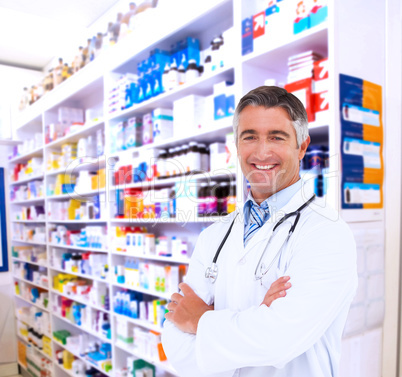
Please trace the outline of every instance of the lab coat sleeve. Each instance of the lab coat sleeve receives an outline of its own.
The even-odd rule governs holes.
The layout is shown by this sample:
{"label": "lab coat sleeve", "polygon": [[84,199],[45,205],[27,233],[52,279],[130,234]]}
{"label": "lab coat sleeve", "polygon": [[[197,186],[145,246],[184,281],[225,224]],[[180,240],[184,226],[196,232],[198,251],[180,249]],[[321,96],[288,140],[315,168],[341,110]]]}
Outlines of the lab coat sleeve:
{"label": "lab coat sleeve", "polygon": [[[162,333],[162,342],[164,350],[169,362],[176,370],[181,377],[202,377],[206,376],[213,377],[231,377],[235,371],[231,368],[222,373],[206,373],[201,371],[197,365],[196,361],[195,346],[195,335],[182,332],[171,322],[166,319]],[[198,240],[192,256],[185,282],[195,291],[195,293],[209,305],[213,303],[213,297],[208,279],[204,279],[206,257],[203,248],[203,237],[205,237],[205,232],[202,232]]]}
{"label": "lab coat sleeve", "polygon": [[340,313],[344,314],[349,307],[355,293],[357,285],[356,260],[356,250],[354,240],[350,230],[344,222],[332,223],[328,220],[323,226],[303,226],[293,244],[295,249],[286,274],[290,276],[292,285],[286,297],[276,300],[269,308],[265,305],[255,306],[239,312],[229,310],[209,311],[202,316],[198,325],[196,341],[196,355],[198,364],[205,373],[217,373],[234,368],[268,366],[280,368],[312,347],[323,335]]}

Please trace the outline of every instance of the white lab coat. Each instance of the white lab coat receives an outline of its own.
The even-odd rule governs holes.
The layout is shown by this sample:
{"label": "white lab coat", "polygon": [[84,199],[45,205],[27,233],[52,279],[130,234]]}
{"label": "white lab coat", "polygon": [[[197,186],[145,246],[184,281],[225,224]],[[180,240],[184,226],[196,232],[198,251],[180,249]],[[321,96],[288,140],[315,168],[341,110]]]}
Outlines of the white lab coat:
{"label": "white lab coat", "polygon": [[[352,233],[344,221],[338,218],[337,213],[318,198],[303,211],[294,233],[278,259],[260,282],[255,280],[254,271],[275,224],[284,214],[294,211],[311,197],[305,186],[257,232],[244,248],[243,237],[244,233],[243,210],[239,209],[239,214],[217,261],[219,274],[215,285],[204,277],[206,268],[210,266],[218,246],[226,233],[235,215],[231,214],[223,221],[214,224],[201,233],[191,260],[186,281],[207,304],[214,304],[215,310],[206,312],[199,321],[197,335],[192,335],[179,331],[170,321],[166,321],[162,335],[162,343],[168,359],[182,377],[214,376],[219,377],[337,377],[341,346],[341,337],[351,302],[357,287],[356,250]],[[285,297],[275,300],[269,308],[261,303],[271,284],[278,278],[285,275],[290,276],[292,285]],[[264,258],[267,267],[288,233],[291,224],[287,222],[279,227]]]}

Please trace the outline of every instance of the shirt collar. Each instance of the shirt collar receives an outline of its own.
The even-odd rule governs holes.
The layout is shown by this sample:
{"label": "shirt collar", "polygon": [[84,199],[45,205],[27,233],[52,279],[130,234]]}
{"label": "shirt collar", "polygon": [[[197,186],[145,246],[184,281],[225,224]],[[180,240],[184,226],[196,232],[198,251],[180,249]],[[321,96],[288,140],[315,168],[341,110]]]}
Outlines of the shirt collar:
{"label": "shirt collar", "polygon": [[[297,182],[289,186],[284,189],[279,191],[265,200],[263,203],[266,203],[269,209],[270,215],[271,217],[276,212],[286,205],[296,193],[301,189],[302,185],[302,179],[299,179]],[[252,203],[259,205],[255,201],[250,190],[247,197],[246,201],[244,205],[244,213],[245,217],[248,217],[249,209]]]}

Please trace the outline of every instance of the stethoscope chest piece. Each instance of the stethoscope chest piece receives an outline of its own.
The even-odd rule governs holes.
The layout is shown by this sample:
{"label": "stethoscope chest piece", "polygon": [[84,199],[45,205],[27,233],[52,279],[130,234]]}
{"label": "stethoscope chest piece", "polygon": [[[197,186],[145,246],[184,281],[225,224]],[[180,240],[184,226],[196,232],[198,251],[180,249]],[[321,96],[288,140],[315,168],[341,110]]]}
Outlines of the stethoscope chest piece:
{"label": "stethoscope chest piece", "polygon": [[210,279],[211,282],[214,283],[215,283],[216,280],[218,275],[218,267],[216,263],[212,263],[212,265],[206,269],[205,274],[205,278]]}

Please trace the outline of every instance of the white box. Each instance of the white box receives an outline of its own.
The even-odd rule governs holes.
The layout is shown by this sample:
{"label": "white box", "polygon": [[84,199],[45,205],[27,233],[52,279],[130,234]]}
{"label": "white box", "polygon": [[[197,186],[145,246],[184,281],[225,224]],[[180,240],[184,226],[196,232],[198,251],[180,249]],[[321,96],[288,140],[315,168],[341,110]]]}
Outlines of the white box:
{"label": "white box", "polygon": [[174,101],[173,106],[174,129],[173,133],[175,137],[178,136],[188,135],[192,134],[199,129],[205,124],[205,97],[201,96],[194,95],[190,95]]}

